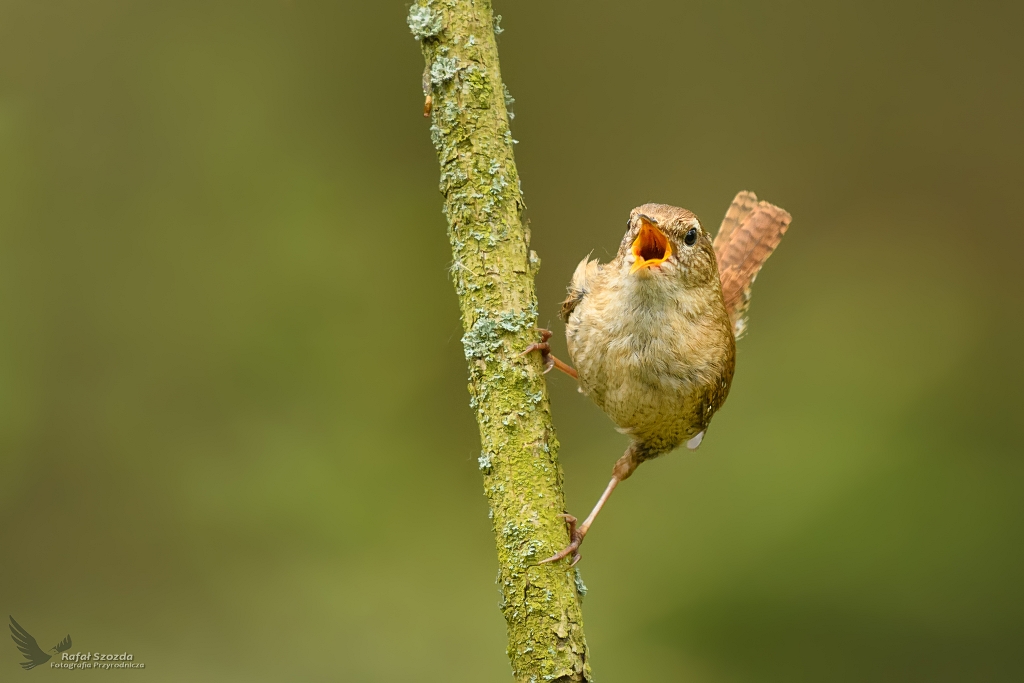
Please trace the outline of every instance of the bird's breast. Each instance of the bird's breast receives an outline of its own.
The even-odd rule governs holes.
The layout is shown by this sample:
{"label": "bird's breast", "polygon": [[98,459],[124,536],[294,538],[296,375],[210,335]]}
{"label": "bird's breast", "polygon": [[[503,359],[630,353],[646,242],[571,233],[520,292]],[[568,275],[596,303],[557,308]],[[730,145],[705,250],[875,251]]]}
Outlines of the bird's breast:
{"label": "bird's breast", "polygon": [[611,282],[593,289],[571,315],[567,325],[568,347],[579,375],[581,386],[625,433],[668,451],[704,429],[719,401],[714,400],[731,381],[734,343],[719,293],[717,301],[698,292],[669,287],[656,280],[644,282],[636,278],[625,278],[625,282]]}

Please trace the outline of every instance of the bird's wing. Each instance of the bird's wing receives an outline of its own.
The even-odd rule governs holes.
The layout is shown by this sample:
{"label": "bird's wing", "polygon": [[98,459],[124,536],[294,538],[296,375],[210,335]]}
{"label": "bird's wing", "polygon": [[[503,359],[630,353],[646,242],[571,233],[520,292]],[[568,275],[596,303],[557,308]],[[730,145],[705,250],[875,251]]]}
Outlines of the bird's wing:
{"label": "bird's wing", "polygon": [[19,651],[21,651],[27,661],[20,663],[23,668],[28,670],[49,660],[51,656],[41,650],[34,637],[30,634],[14,620],[13,616],[10,616],[10,623],[9,627],[12,633],[12,637]]}
{"label": "bird's wing", "polygon": [[745,316],[751,296],[751,286],[764,263],[777,247],[791,222],[791,215],[783,209],[764,201],[758,202],[755,193],[745,191],[738,194],[727,212],[714,243],[719,269],[725,305],[737,339],[744,333],[746,325]]}
{"label": "bird's wing", "polygon": [[590,260],[590,254],[579,263],[574,273],[568,289],[568,294],[561,307],[561,316],[564,322],[568,321],[569,316],[584,298],[593,279],[597,274],[600,267],[597,259]]}
{"label": "bird's wing", "polygon": [[72,645],[72,640],[70,635],[66,635],[66,637],[53,648],[58,652],[63,652],[69,649]]}

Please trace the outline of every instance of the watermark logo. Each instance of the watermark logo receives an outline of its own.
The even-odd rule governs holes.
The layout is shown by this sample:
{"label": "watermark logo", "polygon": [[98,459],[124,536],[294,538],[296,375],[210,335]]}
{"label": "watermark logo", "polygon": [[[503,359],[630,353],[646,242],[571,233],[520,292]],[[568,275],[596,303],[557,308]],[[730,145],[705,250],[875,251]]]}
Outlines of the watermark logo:
{"label": "watermark logo", "polygon": [[[34,637],[10,615],[10,628],[15,645],[27,661],[19,663],[26,671],[48,662],[50,668],[67,669],[145,669],[145,663],[134,661],[134,655],[128,652],[116,653],[86,652],[68,652],[72,645],[71,636],[67,636],[47,652],[42,650]],[[59,655],[58,659],[51,661],[50,660]]]}
{"label": "watermark logo", "polygon": [[49,651],[52,655],[45,652],[40,648],[35,638],[22,627],[11,615],[9,627],[12,633],[12,637],[18,649],[23,655],[27,661],[19,663],[23,669],[29,670],[50,660],[52,656],[67,651],[72,645],[72,640],[69,634]]}

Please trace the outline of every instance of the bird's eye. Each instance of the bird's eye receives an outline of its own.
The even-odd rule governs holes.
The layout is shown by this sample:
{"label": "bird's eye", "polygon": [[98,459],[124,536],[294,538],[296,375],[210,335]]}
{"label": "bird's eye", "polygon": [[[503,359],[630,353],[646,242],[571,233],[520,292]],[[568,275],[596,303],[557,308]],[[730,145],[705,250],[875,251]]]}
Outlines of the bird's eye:
{"label": "bird's eye", "polygon": [[693,246],[697,239],[697,228],[692,228],[684,235],[684,243],[688,246]]}

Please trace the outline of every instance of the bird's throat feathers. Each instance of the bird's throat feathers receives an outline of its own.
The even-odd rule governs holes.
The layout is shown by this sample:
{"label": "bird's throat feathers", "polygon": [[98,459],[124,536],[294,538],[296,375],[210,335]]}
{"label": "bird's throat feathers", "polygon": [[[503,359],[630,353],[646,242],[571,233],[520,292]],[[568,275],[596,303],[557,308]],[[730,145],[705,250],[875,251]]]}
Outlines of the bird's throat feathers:
{"label": "bird's throat feathers", "polygon": [[621,299],[627,310],[643,316],[657,316],[671,312],[680,313],[689,318],[695,318],[706,312],[710,304],[710,292],[705,292],[703,288],[684,287],[677,274],[671,270],[686,267],[673,264],[631,273],[624,273],[622,277],[617,278],[620,289]]}

